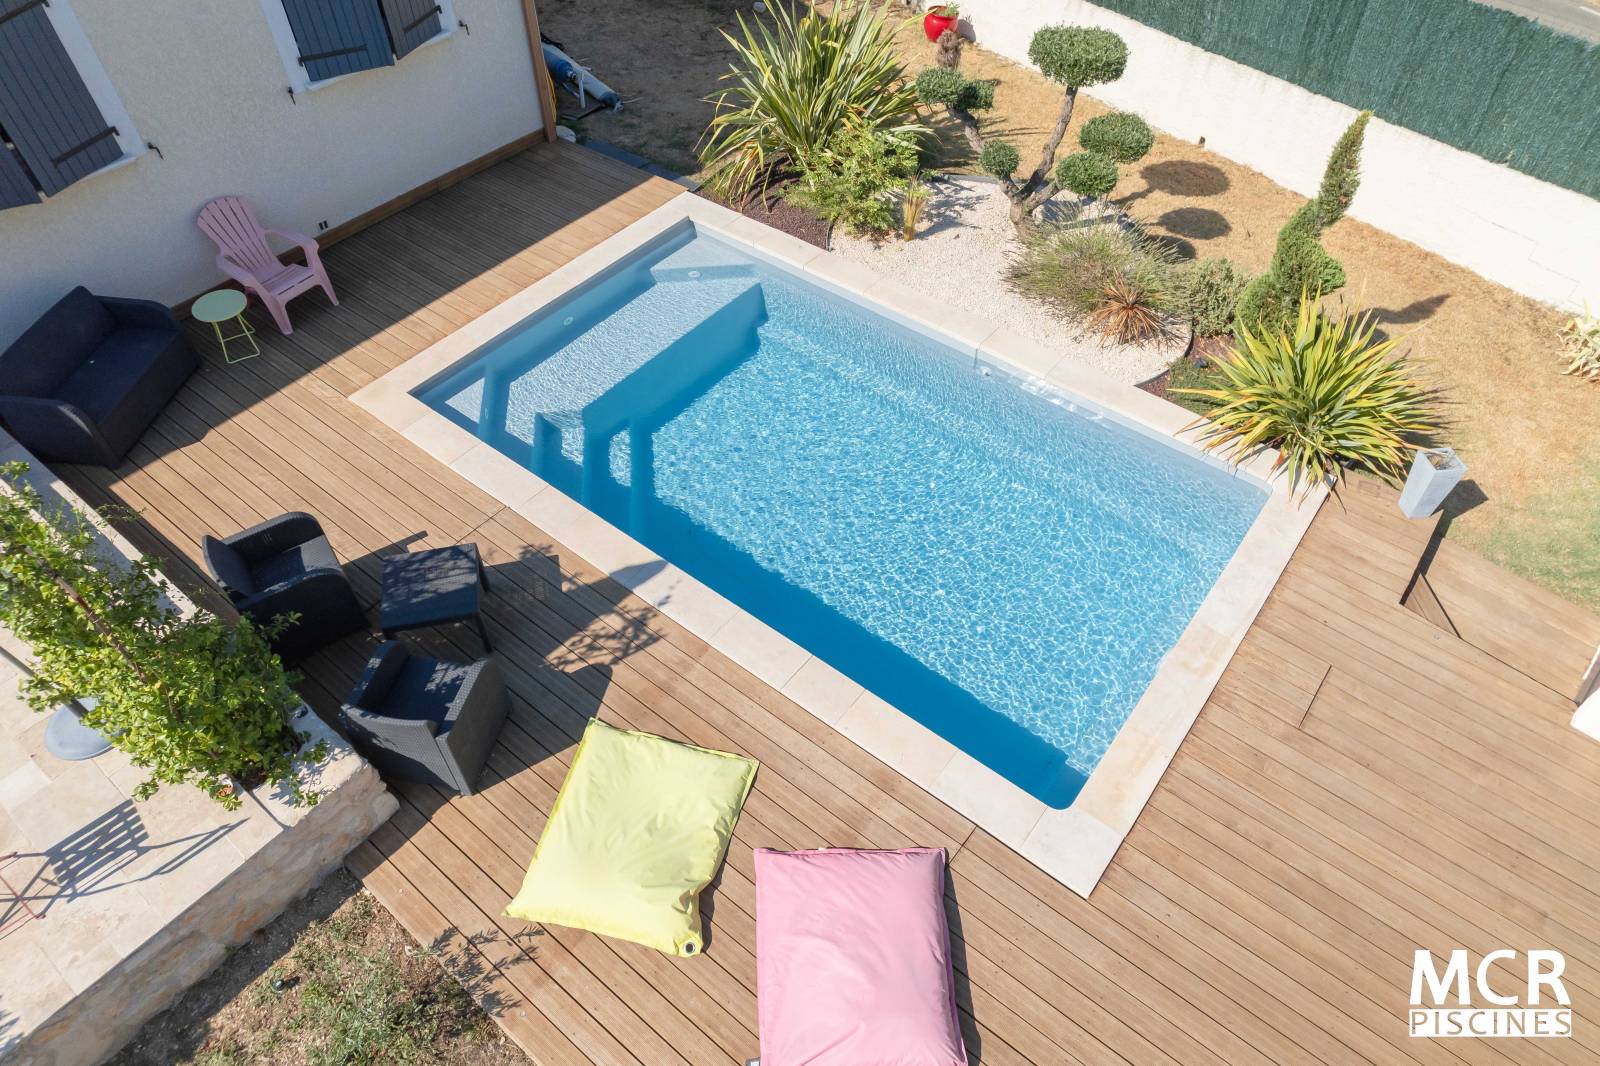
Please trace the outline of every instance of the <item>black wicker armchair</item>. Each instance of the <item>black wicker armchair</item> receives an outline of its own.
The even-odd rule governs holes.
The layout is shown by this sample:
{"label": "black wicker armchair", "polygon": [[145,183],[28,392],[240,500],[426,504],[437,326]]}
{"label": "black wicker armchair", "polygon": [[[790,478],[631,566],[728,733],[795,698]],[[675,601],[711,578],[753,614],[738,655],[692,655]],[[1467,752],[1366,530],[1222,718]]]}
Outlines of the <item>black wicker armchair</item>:
{"label": "black wicker armchair", "polygon": [[378,647],[342,708],[343,726],[355,745],[384,775],[440,785],[470,795],[507,716],[509,704],[502,672],[491,658],[463,664],[410,655],[398,641],[386,641]]}
{"label": "black wicker armchair", "polygon": [[68,293],[0,355],[0,419],[19,442],[44,459],[115,467],[198,365],[172,311],[157,302],[99,297],[80,286]]}
{"label": "black wicker armchair", "polygon": [[332,548],[314,516],[294,511],[226,538],[202,537],[202,547],[207,569],[242,614],[263,625],[284,614],[297,613],[300,618],[273,640],[274,651],[287,660],[297,660],[347,634],[368,627],[367,619]]}

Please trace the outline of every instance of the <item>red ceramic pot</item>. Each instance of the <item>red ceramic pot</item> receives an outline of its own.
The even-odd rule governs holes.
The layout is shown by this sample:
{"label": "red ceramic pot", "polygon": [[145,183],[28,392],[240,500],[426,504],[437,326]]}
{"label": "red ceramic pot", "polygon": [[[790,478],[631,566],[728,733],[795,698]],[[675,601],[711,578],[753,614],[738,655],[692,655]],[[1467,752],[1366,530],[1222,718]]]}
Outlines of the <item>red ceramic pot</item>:
{"label": "red ceramic pot", "polygon": [[944,8],[936,7],[929,10],[925,16],[924,23],[925,34],[930,42],[936,42],[940,35],[947,30],[955,30],[959,22],[959,16],[949,16],[940,13]]}

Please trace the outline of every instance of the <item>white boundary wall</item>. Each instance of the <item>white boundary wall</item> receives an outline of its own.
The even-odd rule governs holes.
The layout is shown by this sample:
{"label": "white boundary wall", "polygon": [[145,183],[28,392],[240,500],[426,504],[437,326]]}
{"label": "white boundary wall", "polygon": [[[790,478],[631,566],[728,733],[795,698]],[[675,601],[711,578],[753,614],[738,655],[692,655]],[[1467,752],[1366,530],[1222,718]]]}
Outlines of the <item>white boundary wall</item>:
{"label": "white boundary wall", "polygon": [[[1600,201],[1540,180],[1376,118],[1368,127],[1363,156],[1363,182],[1349,213],[1514,290],[1569,309],[1600,300]],[[1026,65],[1029,40],[1039,26],[1062,23],[1103,26],[1122,35],[1131,49],[1128,70],[1117,83],[1090,88],[1089,94],[1113,106],[1138,112],[1153,125],[1183,140],[1206,139],[1206,147],[1260,172],[1307,197],[1315,193],[1329,149],[1357,110],[1182,41],[1130,19],[1081,0],[965,0],[961,11],[980,45]]]}

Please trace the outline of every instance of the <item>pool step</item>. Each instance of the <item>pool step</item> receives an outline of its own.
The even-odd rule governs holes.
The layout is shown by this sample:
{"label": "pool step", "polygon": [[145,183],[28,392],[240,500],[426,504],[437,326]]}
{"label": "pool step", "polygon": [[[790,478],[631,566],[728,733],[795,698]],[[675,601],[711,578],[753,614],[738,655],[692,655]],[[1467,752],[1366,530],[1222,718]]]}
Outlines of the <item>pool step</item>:
{"label": "pool step", "polygon": [[731,248],[709,241],[701,239],[689,243],[666,256],[650,268],[650,274],[655,281],[667,284],[752,277],[754,264],[748,257]]}
{"label": "pool step", "polygon": [[753,276],[653,286],[510,382],[506,408],[508,429],[531,444],[534,469],[576,496],[597,478],[628,484],[630,467],[624,410],[654,409],[673,400],[673,380],[699,381],[731,353],[750,344],[765,312],[760,286]]}
{"label": "pool step", "polygon": [[562,451],[575,461],[581,456],[582,411],[592,402],[757,284],[753,278],[705,279],[694,285],[653,286],[592,325],[509,382],[507,401],[508,430],[519,436],[535,429],[535,419],[548,423],[563,439]]}

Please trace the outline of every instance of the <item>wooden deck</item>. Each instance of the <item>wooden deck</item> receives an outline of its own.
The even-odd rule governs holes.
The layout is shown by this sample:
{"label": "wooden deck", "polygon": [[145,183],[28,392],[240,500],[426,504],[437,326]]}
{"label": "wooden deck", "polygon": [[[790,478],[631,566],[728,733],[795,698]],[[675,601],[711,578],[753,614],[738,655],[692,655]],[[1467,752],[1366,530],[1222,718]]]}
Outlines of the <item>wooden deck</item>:
{"label": "wooden deck", "polygon": [[[312,295],[295,303],[293,336],[263,330],[264,356],[228,367],[212,356],[119,470],[64,469],[84,496],[142,509],[144,546],[170,554],[180,577],[199,581],[197,539],[295,508],[319,515],[370,604],[384,553],[475,540],[494,572],[487,619],[514,692],[514,709],[480,795],[464,799],[400,784],[401,812],[350,858],[351,867],[420,940],[431,944],[537,1064],[731,1065],[757,1053],[751,847],[944,845],[949,851],[962,1024],[976,1061],[987,1064],[1172,1064],[1596,1062],[1600,1049],[1600,746],[1571,730],[1561,665],[1540,656],[1542,681],[1401,606],[1428,532],[1397,517],[1388,494],[1360,485],[1324,508],[1132,833],[1088,902],[1059,886],[967,822],[348,403],[348,394],[681,190],[583,150],[558,144],[531,149],[328,250],[342,306]],[[564,928],[535,928],[499,916],[521,877],[587,715],[755,756],[762,766],[719,883],[708,894],[710,940],[706,956],[685,961]],[[1577,1017],[1573,1040],[1411,1041],[1404,1022],[1414,949],[1560,948]],[[335,707],[373,643],[360,635],[306,663],[304,693],[320,711]],[[1538,610],[1538,599],[1499,593],[1494,570],[1474,568],[1475,598],[1508,613]],[[426,636],[443,653],[477,655],[472,633]],[[1501,989],[1520,988],[1519,968],[1498,967]]]}

